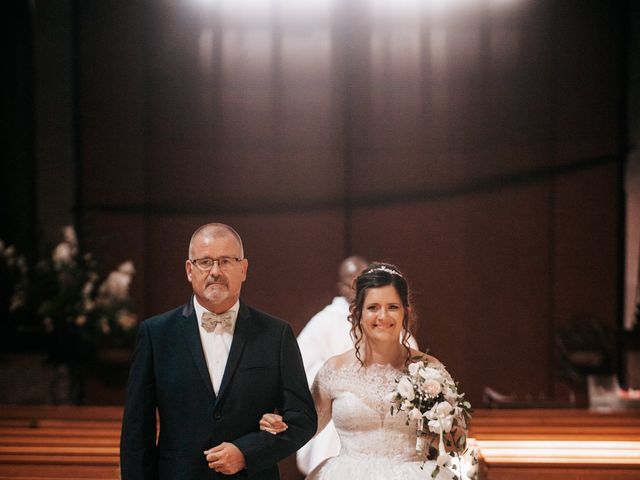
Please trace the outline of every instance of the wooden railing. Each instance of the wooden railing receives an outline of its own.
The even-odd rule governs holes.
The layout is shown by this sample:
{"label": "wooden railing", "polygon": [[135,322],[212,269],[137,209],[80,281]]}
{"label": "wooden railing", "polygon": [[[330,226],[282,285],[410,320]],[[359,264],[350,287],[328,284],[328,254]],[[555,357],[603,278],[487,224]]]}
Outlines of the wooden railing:
{"label": "wooden railing", "polygon": [[471,428],[471,437],[475,439],[483,460],[484,477],[493,480],[536,480],[540,479],[559,480],[581,479],[596,480],[621,480],[640,478],[640,411],[601,413],[582,409],[524,409],[520,410],[482,410],[475,412]]}
{"label": "wooden railing", "polygon": [[[526,480],[555,479],[621,480],[640,478],[640,410],[605,414],[573,409],[551,410],[479,410],[475,412],[471,428],[471,436],[479,447],[483,460],[483,478],[491,480]],[[71,479],[80,480],[119,479],[118,449],[122,407],[102,407],[0,406],[0,480],[38,480]]]}
{"label": "wooden railing", "polygon": [[107,479],[114,480],[119,479],[119,439],[122,411],[121,407],[98,407],[0,406],[0,480],[42,480],[65,479],[86,480]]}

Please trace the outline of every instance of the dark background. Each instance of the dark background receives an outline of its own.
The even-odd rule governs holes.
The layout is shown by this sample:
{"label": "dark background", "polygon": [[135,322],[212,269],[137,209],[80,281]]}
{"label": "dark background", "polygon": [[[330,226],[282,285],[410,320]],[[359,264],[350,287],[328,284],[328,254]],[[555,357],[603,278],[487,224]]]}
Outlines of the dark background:
{"label": "dark background", "polygon": [[[337,264],[350,253],[397,264],[410,280],[420,324],[417,341],[445,363],[477,406],[485,386],[526,397],[564,398],[568,391],[555,374],[554,335],[575,317],[595,318],[615,331],[623,328],[625,253],[625,163],[634,149],[630,136],[638,87],[638,9],[634,2],[491,0],[443,2],[370,0],[297,2],[279,0],[229,1],[38,1],[5,1],[5,140],[2,166],[0,238],[35,259],[59,239],[60,226],[74,222],[84,248],[99,252],[108,268],[132,258],[137,270],[132,291],[140,319],[186,302],[190,291],[183,269],[189,236],[203,222],[218,221],[231,224],[242,234],[251,269],[242,294],[247,302],[290,321],[296,332],[334,296]],[[123,385],[117,383],[88,394],[88,403],[122,403]]]}
{"label": "dark background", "polygon": [[[616,331],[622,329],[625,252],[625,161],[630,150],[629,123],[634,87],[637,93],[637,45],[638,7],[631,2],[571,1],[315,1],[61,1],[6,1],[5,143],[2,166],[2,213],[0,237],[33,257],[58,240],[60,226],[74,221],[83,245],[100,253],[110,268],[130,257],[137,267],[132,293],[141,319],[187,301],[190,290],[183,270],[189,236],[202,222],[228,222],[242,234],[251,269],[242,296],[249,303],[290,321],[296,332],[333,297],[338,263],[352,253],[397,264],[411,282],[420,325],[417,340],[445,363],[474,403],[479,404],[484,385],[521,396],[563,397],[567,391],[554,374],[554,332],[578,315],[596,318]],[[90,403],[121,402],[122,385],[108,396],[90,395]]]}

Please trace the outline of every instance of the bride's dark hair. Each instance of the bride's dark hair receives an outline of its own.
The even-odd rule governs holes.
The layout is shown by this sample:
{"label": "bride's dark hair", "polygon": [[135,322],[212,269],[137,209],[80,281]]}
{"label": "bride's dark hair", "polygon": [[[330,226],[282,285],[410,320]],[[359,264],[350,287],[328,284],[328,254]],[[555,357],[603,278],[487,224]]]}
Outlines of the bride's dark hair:
{"label": "bride's dark hair", "polygon": [[408,284],[404,276],[397,267],[390,263],[373,263],[358,276],[355,281],[355,299],[351,302],[349,319],[352,325],[351,330],[351,335],[354,342],[356,359],[364,366],[360,350],[364,337],[361,322],[365,297],[369,289],[392,285],[398,294],[405,310],[401,342],[407,353],[405,363],[408,363],[411,357],[411,350],[408,342],[414,325],[414,314],[409,308],[411,304],[411,297]]}

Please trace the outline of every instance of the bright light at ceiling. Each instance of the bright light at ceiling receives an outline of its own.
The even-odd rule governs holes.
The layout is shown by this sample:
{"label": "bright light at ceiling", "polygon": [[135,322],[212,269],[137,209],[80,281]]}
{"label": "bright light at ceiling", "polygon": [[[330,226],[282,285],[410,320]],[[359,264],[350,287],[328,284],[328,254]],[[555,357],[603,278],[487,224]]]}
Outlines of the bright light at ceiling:
{"label": "bright light at ceiling", "polygon": [[[344,0],[307,0],[303,1],[299,0],[191,0],[195,3],[205,6],[219,5],[226,9],[239,9],[244,10],[250,8],[254,8],[262,10],[271,8],[277,5],[280,9],[311,10],[319,8],[324,8],[329,4],[339,1],[346,1]],[[412,10],[422,7],[432,11],[444,11],[457,10],[467,7],[473,7],[481,4],[485,4],[487,0],[369,0],[373,4],[382,4],[386,3],[393,4],[393,9],[400,9],[405,8]],[[491,7],[507,7],[522,2],[522,0],[489,0]]]}

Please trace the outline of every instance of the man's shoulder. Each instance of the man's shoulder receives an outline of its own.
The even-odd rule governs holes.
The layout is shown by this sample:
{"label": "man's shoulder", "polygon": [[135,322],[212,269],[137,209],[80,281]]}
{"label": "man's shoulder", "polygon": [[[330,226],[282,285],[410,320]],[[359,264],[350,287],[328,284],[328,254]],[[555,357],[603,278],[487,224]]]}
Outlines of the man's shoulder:
{"label": "man's shoulder", "polygon": [[265,326],[265,327],[280,328],[290,327],[290,323],[282,319],[264,311],[253,307],[243,303],[241,305],[241,311],[243,306],[245,307],[248,314],[252,320],[253,324],[261,324]]}

